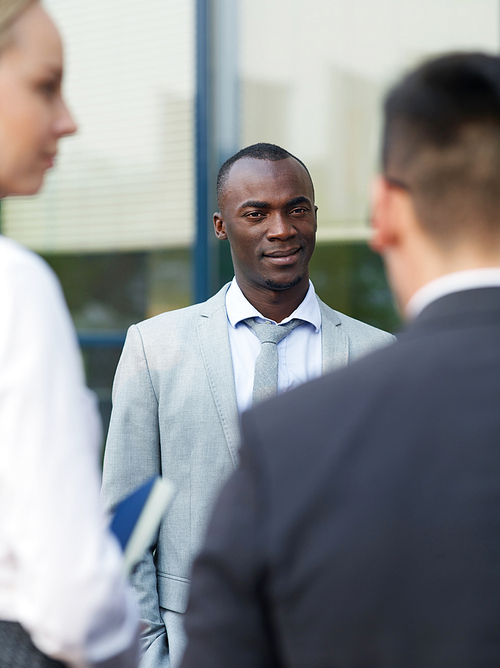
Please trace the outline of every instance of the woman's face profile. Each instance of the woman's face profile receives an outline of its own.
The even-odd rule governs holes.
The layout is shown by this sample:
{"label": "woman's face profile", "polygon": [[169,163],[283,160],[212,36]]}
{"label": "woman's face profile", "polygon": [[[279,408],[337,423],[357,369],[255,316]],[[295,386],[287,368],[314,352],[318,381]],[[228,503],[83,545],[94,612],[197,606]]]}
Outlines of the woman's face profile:
{"label": "woman's face profile", "polygon": [[56,28],[39,2],[34,2],[13,22],[8,40],[0,53],[0,196],[11,194],[27,195],[36,193],[42,184],[45,171],[52,166],[56,154],[59,137],[76,132],[76,127],[62,97],[63,54],[61,41]]}

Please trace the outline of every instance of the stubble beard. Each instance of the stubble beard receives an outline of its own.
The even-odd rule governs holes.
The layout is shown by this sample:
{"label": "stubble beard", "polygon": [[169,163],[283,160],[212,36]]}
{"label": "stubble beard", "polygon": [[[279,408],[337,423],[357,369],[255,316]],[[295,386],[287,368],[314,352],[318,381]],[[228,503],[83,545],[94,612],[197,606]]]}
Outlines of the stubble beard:
{"label": "stubble beard", "polygon": [[295,286],[303,280],[305,274],[300,274],[302,275],[297,276],[291,281],[287,283],[278,282],[271,279],[265,279],[265,283],[267,287],[276,290],[286,290],[291,288]]}

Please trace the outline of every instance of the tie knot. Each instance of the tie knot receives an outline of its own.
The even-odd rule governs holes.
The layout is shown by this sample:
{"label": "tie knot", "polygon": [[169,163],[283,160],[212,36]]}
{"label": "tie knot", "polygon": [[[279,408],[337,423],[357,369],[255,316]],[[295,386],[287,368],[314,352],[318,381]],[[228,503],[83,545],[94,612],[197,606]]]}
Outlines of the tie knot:
{"label": "tie knot", "polygon": [[266,322],[264,323],[257,322],[255,318],[249,318],[243,321],[256,335],[259,339],[261,343],[272,343],[277,345],[283,339],[294,329],[303,322],[299,319],[294,319],[283,325]]}

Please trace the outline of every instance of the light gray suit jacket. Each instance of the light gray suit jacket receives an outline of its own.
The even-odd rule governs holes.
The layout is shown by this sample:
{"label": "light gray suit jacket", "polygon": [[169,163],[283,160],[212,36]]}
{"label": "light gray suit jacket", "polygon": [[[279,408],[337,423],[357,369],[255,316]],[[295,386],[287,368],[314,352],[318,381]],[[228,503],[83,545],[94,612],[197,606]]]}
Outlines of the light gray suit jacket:
{"label": "light gray suit jacket", "polygon": [[[146,642],[148,648],[141,666],[159,668],[178,665],[183,651],[184,638],[180,613],[184,613],[187,604],[190,570],[193,558],[201,543],[216,493],[238,462],[239,422],[225,304],[227,285],[207,302],[157,316],[129,328],[113,387],[113,407],[104,460],[103,495],[106,507],[111,508],[152,475],[163,475],[175,484],[177,491],[174,501],[161,526],[157,541],[140,565],[133,578],[141,609],[141,616],[149,627]],[[341,367],[356,358],[392,341],[391,335],[332,310],[318,299],[322,318],[322,343],[323,373]]]}

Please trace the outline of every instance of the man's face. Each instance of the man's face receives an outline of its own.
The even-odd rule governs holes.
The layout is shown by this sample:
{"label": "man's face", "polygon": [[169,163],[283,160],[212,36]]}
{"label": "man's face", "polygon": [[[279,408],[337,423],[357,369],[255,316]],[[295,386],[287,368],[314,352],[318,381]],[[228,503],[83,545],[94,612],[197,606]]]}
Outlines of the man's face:
{"label": "man's face", "polygon": [[278,291],[289,289],[304,280],[308,280],[308,265],[314,249],[317,220],[312,185],[305,168],[292,157],[277,162],[243,157],[231,167],[223,192],[220,213],[214,215],[214,222],[217,238],[229,240],[236,278],[242,290],[264,289]]}

